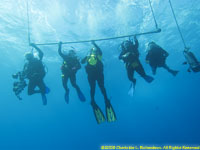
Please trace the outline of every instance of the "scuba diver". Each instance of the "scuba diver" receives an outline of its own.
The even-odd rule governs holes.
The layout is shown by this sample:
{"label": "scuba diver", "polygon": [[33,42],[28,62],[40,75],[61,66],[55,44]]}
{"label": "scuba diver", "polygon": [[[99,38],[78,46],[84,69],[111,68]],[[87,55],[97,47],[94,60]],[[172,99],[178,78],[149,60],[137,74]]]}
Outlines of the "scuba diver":
{"label": "scuba diver", "polygon": [[81,67],[80,63],[76,55],[76,52],[74,50],[70,50],[68,54],[66,55],[65,55],[61,52],[62,46],[62,42],[60,42],[59,45],[58,51],[59,55],[63,58],[63,63],[61,68],[62,74],[62,83],[65,90],[65,99],[66,103],[69,103],[69,88],[67,86],[68,79],[70,79],[71,83],[71,84],[76,90],[79,98],[82,102],[86,101],[85,96],[84,96],[76,82],[76,74],[77,72]]}
{"label": "scuba diver", "polygon": [[196,72],[200,72],[200,63],[192,52],[189,51],[189,48],[185,48],[184,52],[183,53],[186,59],[186,62],[183,63],[184,65],[189,64],[188,72],[191,72],[191,70],[196,73]]}
{"label": "scuba diver", "polygon": [[[43,104],[43,105],[47,105],[47,99],[45,94],[48,94],[50,91],[50,89],[46,87],[46,86],[43,80],[45,76],[46,73],[45,70],[43,63],[42,64],[43,53],[35,44],[31,43],[30,46],[34,47],[37,50],[39,58],[35,57],[34,56],[31,52],[27,52],[25,55],[25,57],[27,61],[24,66],[23,72],[25,76],[29,81],[28,86],[28,95],[32,95],[37,93],[41,93]],[[38,89],[40,90],[35,90],[36,87],[40,88]]]}
{"label": "scuba diver", "polygon": [[169,55],[167,51],[166,51],[154,42],[150,42],[148,45],[148,54],[146,56],[146,63],[148,63],[151,67],[152,71],[155,76],[157,68],[158,67],[163,67],[165,69],[174,76],[176,76],[179,71],[173,70],[168,67],[166,63],[166,59]]}
{"label": "scuba diver", "polygon": [[17,73],[12,75],[13,78],[18,80],[19,81],[15,81],[13,84],[13,91],[19,100],[22,100],[22,97],[21,99],[20,94],[24,89],[27,85],[25,79],[25,77],[24,72],[20,71],[22,72],[17,72]]}
{"label": "scuba diver", "polygon": [[98,47],[94,41],[92,41],[92,45],[94,46],[90,51],[89,55],[82,59],[81,62],[83,64],[87,63],[86,67],[85,67],[87,75],[88,75],[88,81],[90,86],[91,104],[96,120],[98,124],[103,123],[105,120],[104,114],[103,113],[96,103],[94,98],[95,94],[96,80],[102,93],[104,97],[106,109],[106,114],[107,120],[108,122],[112,122],[116,121],[116,116],[112,106],[109,99],[108,99],[105,87],[104,86],[104,79],[103,68],[103,64],[101,60],[102,58],[102,52],[100,48]]}
{"label": "scuba diver", "polygon": [[151,83],[154,79],[153,77],[146,75],[146,74],[142,65],[140,62],[139,57],[139,52],[138,50],[139,44],[137,39],[135,35],[134,38],[135,44],[133,44],[133,41],[127,40],[122,43],[121,46],[122,51],[121,52],[119,56],[119,59],[124,61],[125,65],[126,63],[126,67],[128,78],[131,82],[132,82],[128,93],[129,95],[133,96],[134,90],[135,90],[136,80],[134,77],[134,73],[135,71],[142,77],[143,77],[146,82]]}

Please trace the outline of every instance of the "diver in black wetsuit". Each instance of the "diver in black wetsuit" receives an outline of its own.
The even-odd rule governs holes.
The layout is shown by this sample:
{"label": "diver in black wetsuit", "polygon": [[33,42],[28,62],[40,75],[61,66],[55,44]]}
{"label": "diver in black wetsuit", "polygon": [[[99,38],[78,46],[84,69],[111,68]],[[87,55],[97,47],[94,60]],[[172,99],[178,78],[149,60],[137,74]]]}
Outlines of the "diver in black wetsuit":
{"label": "diver in black wetsuit", "polygon": [[81,67],[80,63],[78,59],[74,50],[70,50],[68,54],[66,55],[64,55],[61,51],[62,46],[62,42],[60,42],[59,45],[58,51],[59,55],[63,58],[63,63],[61,68],[62,74],[62,83],[66,93],[65,94],[65,99],[66,103],[69,103],[69,88],[67,86],[68,79],[70,79],[71,83],[72,86],[76,89],[78,96],[81,101],[86,101],[85,98],[76,82],[76,74],[77,72]]}
{"label": "diver in black wetsuit", "polygon": [[122,59],[126,65],[126,67],[128,78],[133,84],[134,87],[136,83],[136,79],[134,77],[134,73],[135,71],[139,74],[149,83],[151,83],[154,79],[150,76],[146,75],[146,74],[142,65],[140,62],[139,58],[139,54],[138,50],[139,44],[137,39],[135,35],[134,38],[135,44],[133,44],[133,42],[129,40],[123,42],[121,45],[122,50],[119,56],[120,61]]}
{"label": "diver in black wetsuit", "polygon": [[106,112],[107,120],[108,122],[112,122],[116,120],[115,112],[114,111],[107,96],[106,90],[104,86],[104,78],[103,69],[102,56],[102,52],[100,48],[98,47],[94,41],[92,41],[93,46],[94,46],[91,50],[89,55],[82,59],[81,63],[83,64],[87,63],[86,67],[85,67],[87,75],[88,75],[88,81],[90,86],[91,104],[93,108],[94,114],[98,124],[99,124],[105,121],[105,119],[103,114],[101,110],[96,103],[94,98],[95,94],[96,80],[98,84],[102,94],[103,94],[106,106]]}
{"label": "diver in black wetsuit", "polygon": [[[28,86],[28,95],[36,94],[37,93],[41,93],[42,98],[43,102],[43,105],[47,105],[47,101],[46,96],[45,94],[49,92],[49,90],[46,86],[43,80],[45,76],[46,73],[44,67],[43,62],[42,64],[43,52],[33,43],[29,45],[33,47],[34,47],[37,51],[39,55],[39,59],[35,58],[33,54],[29,52],[25,54],[25,57],[27,61],[27,63],[25,63],[23,71],[24,74],[29,81]],[[38,89],[40,90],[35,90],[36,87],[40,88]]]}
{"label": "diver in black wetsuit", "polygon": [[148,54],[146,56],[146,63],[147,63],[151,66],[153,74],[155,75],[156,73],[157,68],[159,67],[163,67],[165,69],[174,76],[176,76],[178,72],[178,71],[170,69],[167,65],[166,63],[166,59],[169,55],[167,51],[166,51],[154,42],[150,42],[148,45]]}

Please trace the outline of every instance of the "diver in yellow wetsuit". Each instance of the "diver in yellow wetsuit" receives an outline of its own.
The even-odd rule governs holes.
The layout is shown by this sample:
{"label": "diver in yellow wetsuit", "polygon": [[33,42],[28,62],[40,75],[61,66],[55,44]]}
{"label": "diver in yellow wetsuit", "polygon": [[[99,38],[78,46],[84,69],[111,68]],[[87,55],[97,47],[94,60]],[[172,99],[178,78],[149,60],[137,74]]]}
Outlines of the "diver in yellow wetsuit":
{"label": "diver in yellow wetsuit", "polygon": [[92,41],[93,48],[90,51],[89,55],[82,59],[81,63],[83,64],[87,63],[86,67],[85,67],[88,77],[88,81],[90,86],[91,104],[92,105],[95,116],[96,119],[98,124],[99,124],[105,121],[105,118],[101,110],[96,103],[94,98],[95,94],[96,80],[102,93],[103,94],[106,106],[106,111],[107,121],[110,122],[115,121],[116,119],[115,113],[110,103],[110,101],[107,96],[106,90],[104,86],[104,78],[103,69],[102,56],[102,52],[100,48],[98,47],[94,41]]}

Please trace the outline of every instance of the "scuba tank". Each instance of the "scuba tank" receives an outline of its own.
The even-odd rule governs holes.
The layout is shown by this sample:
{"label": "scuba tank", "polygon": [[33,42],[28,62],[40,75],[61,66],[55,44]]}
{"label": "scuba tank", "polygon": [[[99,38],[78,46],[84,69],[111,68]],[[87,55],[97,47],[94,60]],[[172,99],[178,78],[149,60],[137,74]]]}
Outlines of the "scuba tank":
{"label": "scuba tank", "polygon": [[193,72],[200,72],[200,63],[199,62],[193,53],[188,51],[184,51],[183,53],[186,59],[186,60],[190,67],[190,70],[191,68]]}

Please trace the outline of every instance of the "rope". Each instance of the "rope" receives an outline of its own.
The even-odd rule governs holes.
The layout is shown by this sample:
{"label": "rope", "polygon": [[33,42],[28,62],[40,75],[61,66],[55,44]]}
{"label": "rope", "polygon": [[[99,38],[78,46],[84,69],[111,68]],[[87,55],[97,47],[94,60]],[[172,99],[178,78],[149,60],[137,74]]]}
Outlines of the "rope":
{"label": "rope", "polygon": [[28,36],[28,40],[29,46],[31,42],[29,41],[31,41],[30,38],[30,28],[29,15],[29,9],[28,0],[27,1],[27,24]]}
{"label": "rope", "polygon": [[170,5],[173,15],[175,21],[180,35],[185,49],[187,49],[186,43],[185,42],[181,31],[176,18],[173,7],[172,8],[171,0],[169,0]]}
{"label": "rope", "polygon": [[157,22],[155,17],[153,9],[151,3],[151,1],[149,0],[149,3],[151,10],[154,20],[156,29],[158,28]]}
{"label": "rope", "polygon": [[[154,31],[147,32],[135,34],[120,36],[116,37],[112,37],[99,39],[88,40],[74,41],[68,42],[64,42],[61,44],[66,44],[81,43],[85,43],[93,41],[100,41],[111,40],[118,39],[122,38],[135,36],[142,35],[150,34],[157,33],[161,32],[161,29],[157,28],[159,29],[157,29]],[[38,43],[35,45],[57,45],[58,43],[59,42],[55,43]]]}

